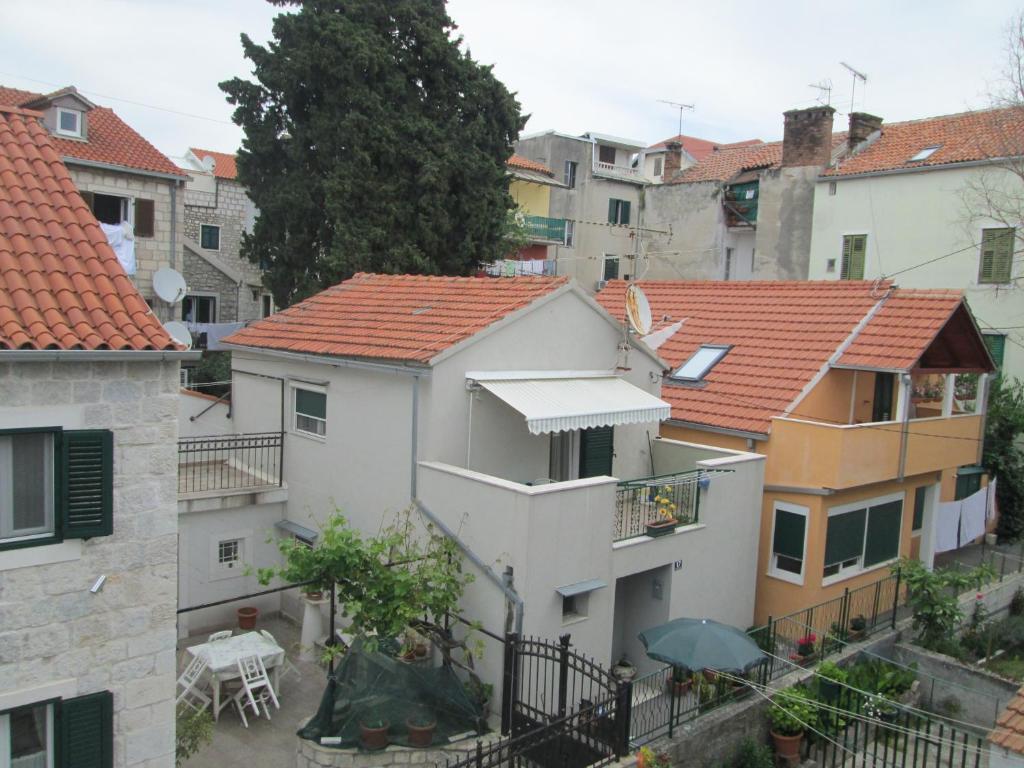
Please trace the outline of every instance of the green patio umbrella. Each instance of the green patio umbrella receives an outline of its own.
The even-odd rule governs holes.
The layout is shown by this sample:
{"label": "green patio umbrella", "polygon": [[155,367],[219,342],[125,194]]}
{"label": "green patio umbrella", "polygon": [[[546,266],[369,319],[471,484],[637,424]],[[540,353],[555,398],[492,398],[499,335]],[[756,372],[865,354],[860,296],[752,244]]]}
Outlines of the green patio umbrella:
{"label": "green patio umbrella", "polygon": [[766,660],[765,654],[747,634],[737,628],[707,619],[680,618],[659,626],[645,630],[638,635],[650,658],[692,671],[711,670],[734,674],[743,674]]}

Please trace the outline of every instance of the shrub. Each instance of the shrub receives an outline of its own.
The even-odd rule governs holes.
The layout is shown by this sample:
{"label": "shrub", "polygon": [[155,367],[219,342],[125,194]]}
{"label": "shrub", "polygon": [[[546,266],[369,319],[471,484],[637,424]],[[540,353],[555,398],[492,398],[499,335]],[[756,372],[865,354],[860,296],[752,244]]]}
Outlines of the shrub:
{"label": "shrub", "polygon": [[785,736],[793,736],[801,734],[808,727],[814,728],[817,718],[817,705],[805,688],[798,686],[793,686],[776,694],[771,700],[771,705],[767,712],[773,733]]}
{"label": "shrub", "polygon": [[1024,615],[1024,588],[1018,587],[1013,596],[1008,607],[1009,616],[1016,617]]}
{"label": "shrub", "polygon": [[984,564],[969,571],[946,569],[928,571],[920,561],[902,558],[892,571],[900,573],[907,587],[907,602],[913,613],[913,628],[918,631],[917,641],[924,647],[933,650],[938,650],[938,646],[955,635],[963,619],[963,614],[958,605],[958,592],[969,586],[980,585],[994,576],[991,568]]}
{"label": "shrub", "polygon": [[213,737],[213,719],[209,711],[205,710],[197,713],[180,705],[176,713],[176,745],[175,754],[176,766],[180,766],[203,746],[211,741]]}
{"label": "shrub", "polygon": [[732,768],[774,768],[774,758],[772,750],[766,744],[761,744],[750,738],[745,738],[739,745],[728,764]]}

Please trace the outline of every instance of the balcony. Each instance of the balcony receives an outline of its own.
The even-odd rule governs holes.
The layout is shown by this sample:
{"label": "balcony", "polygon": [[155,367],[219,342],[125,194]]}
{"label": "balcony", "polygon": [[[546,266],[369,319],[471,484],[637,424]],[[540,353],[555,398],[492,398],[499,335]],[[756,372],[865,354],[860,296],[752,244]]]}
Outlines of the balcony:
{"label": "balcony", "polygon": [[524,215],[524,225],[532,241],[537,242],[560,244],[565,243],[566,219],[529,215]]}
{"label": "balcony", "polygon": [[842,489],[891,480],[899,477],[901,466],[905,477],[976,463],[982,427],[982,415],[960,414],[951,416],[913,419],[906,422],[892,421],[840,425],[786,418],[773,419],[771,438],[773,447],[765,478],[766,484],[800,487]]}
{"label": "balcony", "polygon": [[208,496],[261,491],[282,486],[283,434],[278,432],[180,438],[178,442],[178,497]]}
{"label": "balcony", "polygon": [[694,470],[686,472],[618,482],[612,530],[614,542],[646,535],[646,525],[657,520],[657,496],[668,497],[675,506],[674,514],[678,522],[678,527],[699,523],[700,493],[702,479],[713,473],[706,470]]}
{"label": "balcony", "polygon": [[595,176],[601,176],[640,183],[646,182],[646,178],[639,168],[594,160],[592,171]]}
{"label": "balcony", "polygon": [[734,227],[755,227],[757,221],[759,189],[759,181],[748,182],[750,183],[732,184],[725,189],[722,200],[727,226]]}

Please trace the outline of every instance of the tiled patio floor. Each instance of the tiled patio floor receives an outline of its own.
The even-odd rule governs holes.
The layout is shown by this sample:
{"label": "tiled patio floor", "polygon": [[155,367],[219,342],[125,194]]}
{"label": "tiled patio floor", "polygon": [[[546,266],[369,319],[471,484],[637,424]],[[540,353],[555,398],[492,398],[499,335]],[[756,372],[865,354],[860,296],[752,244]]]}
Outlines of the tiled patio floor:
{"label": "tiled patio floor", "polygon": [[249,472],[226,461],[211,461],[182,464],[178,466],[178,494],[182,495],[229,490],[253,490],[278,487],[276,482],[270,482],[254,473]]}
{"label": "tiled patio floor", "polygon": [[[272,719],[249,717],[249,729],[244,728],[234,707],[224,708],[215,724],[213,741],[201,748],[199,752],[184,764],[185,768],[292,768],[296,765],[297,731],[300,723],[316,711],[326,684],[326,669],[316,663],[300,661],[298,657],[299,627],[278,617],[266,620],[260,618],[256,628],[269,630],[285,650],[288,657],[301,673],[301,680],[290,674],[281,681],[279,694],[281,710],[271,710]],[[179,665],[182,669],[192,657],[184,649],[207,641],[208,633],[179,641]]]}

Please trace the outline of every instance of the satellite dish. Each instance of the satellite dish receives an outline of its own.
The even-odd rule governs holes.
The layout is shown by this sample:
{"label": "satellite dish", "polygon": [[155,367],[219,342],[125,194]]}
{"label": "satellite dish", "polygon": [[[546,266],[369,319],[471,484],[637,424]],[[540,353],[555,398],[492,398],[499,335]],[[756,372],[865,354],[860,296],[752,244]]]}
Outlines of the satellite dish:
{"label": "satellite dish", "polygon": [[177,321],[170,321],[164,324],[164,327],[173,340],[185,346],[186,348],[191,349],[192,345],[192,336],[188,328],[183,322]]}
{"label": "satellite dish", "polygon": [[168,267],[162,267],[154,274],[153,281],[154,292],[164,301],[173,304],[182,300],[186,292],[186,282],[182,275],[175,270]]}
{"label": "satellite dish", "polygon": [[215,165],[215,158],[211,156],[207,155],[201,159],[201,164],[204,170],[211,173],[214,171]]}
{"label": "satellite dish", "polygon": [[648,300],[641,288],[635,284],[631,284],[627,289],[625,298],[626,316],[632,329],[639,335],[644,336],[650,332],[652,325],[652,314]]}

